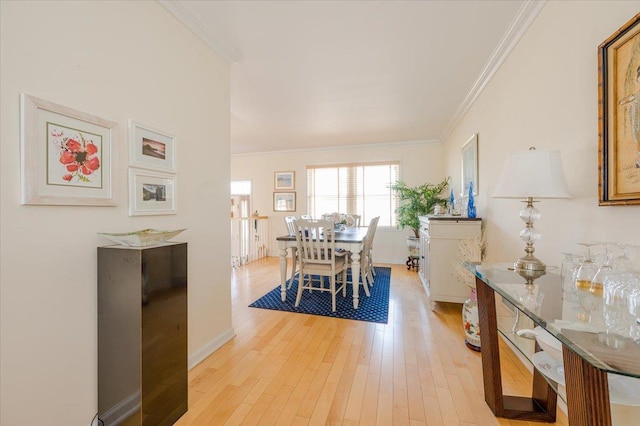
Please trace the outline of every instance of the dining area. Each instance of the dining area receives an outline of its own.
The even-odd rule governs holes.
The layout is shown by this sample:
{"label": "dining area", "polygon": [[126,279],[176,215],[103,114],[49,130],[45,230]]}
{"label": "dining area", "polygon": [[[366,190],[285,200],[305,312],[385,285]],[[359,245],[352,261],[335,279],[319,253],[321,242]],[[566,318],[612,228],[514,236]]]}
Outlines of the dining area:
{"label": "dining area", "polygon": [[[333,213],[324,215],[319,219],[314,219],[308,216],[288,216],[284,218],[288,233],[276,238],[278,247],[280,271],[280,298],[283,303],[295,295],[295,308],[319,301],[310,299],[308,295],[320,292],[331,293],[331,312],[335,312],[341,304],[336,302],[339,297],[345,300],[350,296],[353,309],[357,310],[361,304],[360,295],[362,286],[364,297],[370,297],[376,273],[373,263],[373,244],[379,217],[371,218],[367,226],[360,226],[361,216]],[[298,284],[295,293],[289,291],[294,284]]]}

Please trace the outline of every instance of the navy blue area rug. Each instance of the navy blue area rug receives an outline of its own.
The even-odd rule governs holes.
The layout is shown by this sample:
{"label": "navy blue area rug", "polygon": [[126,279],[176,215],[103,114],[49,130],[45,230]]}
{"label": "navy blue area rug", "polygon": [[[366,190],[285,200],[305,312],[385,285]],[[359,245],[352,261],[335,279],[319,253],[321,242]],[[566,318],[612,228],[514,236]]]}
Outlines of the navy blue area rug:
{"label": "navy blue area rug", "polygon": [[347,294],[344,298],[340,292],[336,297],[336,312],[331,311],[331,293],[317,291],[311,292],[304,290],[299,307],[295,307],[295,302],[298,286],[298,275],[295,276],[293,284],[286,292],[286,301],[282,303],[280,293],[282,287],[278,286],[264,296],[249,305],[250,307],[316,315],[386,324],[388,320],[389,294],[391,269],[386,267],[375,267],[376,274],[373,286],[370,290],[371,296],[367,297],[362,285],[359,286],[359,309],[353,309],[353,290],[351,286],[347,286]]}

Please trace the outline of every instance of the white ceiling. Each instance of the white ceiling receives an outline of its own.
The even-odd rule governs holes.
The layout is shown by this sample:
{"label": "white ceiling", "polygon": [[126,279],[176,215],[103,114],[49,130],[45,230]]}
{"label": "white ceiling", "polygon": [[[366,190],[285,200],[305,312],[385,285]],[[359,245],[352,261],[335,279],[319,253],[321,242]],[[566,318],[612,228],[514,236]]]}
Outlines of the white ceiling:
{"label": "white ceiling", "polygon": [[441,140],[446,137],[545,3],[527,0],[469,1],[180,1],[158,0],[162,5],[231,64],[231,150],[233,154],[319,148],[335,146]]}

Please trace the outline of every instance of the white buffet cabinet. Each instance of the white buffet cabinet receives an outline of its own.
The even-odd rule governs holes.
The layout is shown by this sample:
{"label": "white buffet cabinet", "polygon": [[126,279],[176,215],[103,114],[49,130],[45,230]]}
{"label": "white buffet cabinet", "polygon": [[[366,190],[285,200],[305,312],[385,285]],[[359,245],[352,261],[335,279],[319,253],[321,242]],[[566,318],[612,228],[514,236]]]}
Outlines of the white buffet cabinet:
{"label": "white buffet cabinet", "polygon": [[420,265],[419,274],[422,284],[430,299],[432,310],[437,302],[445,302],[464,303],[470,296],[470,287],[458,279],[454,267],[455,263],[465,260],[481,261],[478,259],[460,259],[460,243],[464,240],[481,240],[482,222],[480,218],[467,218],[456,216],[420,216]]}

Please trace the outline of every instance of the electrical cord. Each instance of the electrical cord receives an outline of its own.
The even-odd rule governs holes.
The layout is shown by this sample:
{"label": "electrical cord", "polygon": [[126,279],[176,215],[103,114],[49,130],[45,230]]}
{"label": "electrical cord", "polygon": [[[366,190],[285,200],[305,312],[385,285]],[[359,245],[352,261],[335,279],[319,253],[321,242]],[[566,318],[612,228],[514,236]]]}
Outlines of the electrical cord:
{"label": "electrical cord", "polygon": [[96,413],[92,420],[90,424],[92,426],[94,426],[94,422],[96,421],[97,418],[98,423],[100,426],[104,426],[104,421],[98,417],[98,413]]}

